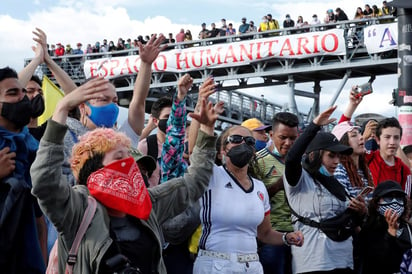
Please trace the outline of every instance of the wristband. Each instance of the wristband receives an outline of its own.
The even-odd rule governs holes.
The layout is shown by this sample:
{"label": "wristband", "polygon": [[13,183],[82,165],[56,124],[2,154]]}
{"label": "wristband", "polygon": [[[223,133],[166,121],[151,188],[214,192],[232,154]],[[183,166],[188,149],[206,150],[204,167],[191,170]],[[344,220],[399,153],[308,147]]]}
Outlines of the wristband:
{"label": "wristband", "polygon": [[289,232],[284,232],[282,235],[282,239],[283,243],[287,246],[291,246],[288,241],[287,238],[288,237],[286,237]]}

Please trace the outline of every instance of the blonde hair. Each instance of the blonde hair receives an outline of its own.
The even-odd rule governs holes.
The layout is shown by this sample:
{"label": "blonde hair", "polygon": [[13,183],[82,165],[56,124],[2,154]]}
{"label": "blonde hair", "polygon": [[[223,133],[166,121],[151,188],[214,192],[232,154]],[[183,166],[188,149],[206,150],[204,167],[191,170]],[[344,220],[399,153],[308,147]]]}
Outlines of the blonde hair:
{"label": "blonde hair", "polygon": [[123,145],[129,148],[131,147],[131,142],[129,138],[124,133],[115,131],[115,130],[107,128],[98,128],[88,132],[79,138],[79,142],[75,144],[72,150],[71,167],[74,176],[77,180],[81,169],[86,161],[93,156],[98,153],[104,154],[109,151],[120,145]]}

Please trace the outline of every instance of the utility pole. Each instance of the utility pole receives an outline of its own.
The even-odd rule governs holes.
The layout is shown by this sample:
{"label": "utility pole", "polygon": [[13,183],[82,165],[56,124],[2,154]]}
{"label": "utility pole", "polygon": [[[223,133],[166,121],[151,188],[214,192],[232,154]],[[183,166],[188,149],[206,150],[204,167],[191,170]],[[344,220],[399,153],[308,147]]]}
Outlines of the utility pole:
{"label": "utility pole", "polygon": [[407,145],[412,144],[412,1],[408,0],[395,0],[386,4],[388,5],[397,8],[398,28],[398,97],[397,104],[399,107],[398,118],[403,130],[403,137],[402,135],[401,145]]}

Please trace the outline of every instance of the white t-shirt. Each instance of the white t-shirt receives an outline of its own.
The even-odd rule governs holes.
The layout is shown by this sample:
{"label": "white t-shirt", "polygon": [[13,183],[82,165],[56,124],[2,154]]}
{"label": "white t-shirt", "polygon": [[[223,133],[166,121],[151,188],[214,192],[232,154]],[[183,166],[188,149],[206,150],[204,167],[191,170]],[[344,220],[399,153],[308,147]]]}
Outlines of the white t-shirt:
{"label": "white t-shirt", "polygon": [[140,137],[132,128],[128,121],[128,119],[126,119],[119,128],[118,131],[123,132],[131,139],[131,145],[133,148],[137,148],[137,147]]}
{"label": "white t-shirt", "polygon": [[261,224],[265,216],[270,214],[269,196],[264,185],[261,181],[252,178],[252,187],[246,192],[232,175],[221,166],[214,166],[213,174],[210,180],[209,187],[200,200],[200,216],[202,224],[202,234],[199,244],[199,248],[212,251],[247,254],[257,252],[257,245],[256,241],[257,233],[257,226]]}

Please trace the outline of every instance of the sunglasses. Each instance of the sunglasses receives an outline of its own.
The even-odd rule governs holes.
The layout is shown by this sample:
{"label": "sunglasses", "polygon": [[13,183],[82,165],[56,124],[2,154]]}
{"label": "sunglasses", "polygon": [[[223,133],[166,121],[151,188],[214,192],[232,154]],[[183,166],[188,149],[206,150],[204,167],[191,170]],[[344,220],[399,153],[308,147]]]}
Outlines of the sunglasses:
{"label": "sunglasses", "polygon": [[255,142],[255,138],[251,136],[250,136],[232,135],[227,137],[226,144],[229,143],[236,144],[240,144],[244,141],[247,145],[252,146],[254,146],[256,141]]}
{"label": "sunglasses", "polygon": [[380,205],[385,205],[394,203],[398,203],[400,205],[404,205],[404,199],[400,197],[390,197],[387,196],[385,197],[386,196],[382,197],[383,202],[382,200],[379,204]]}

